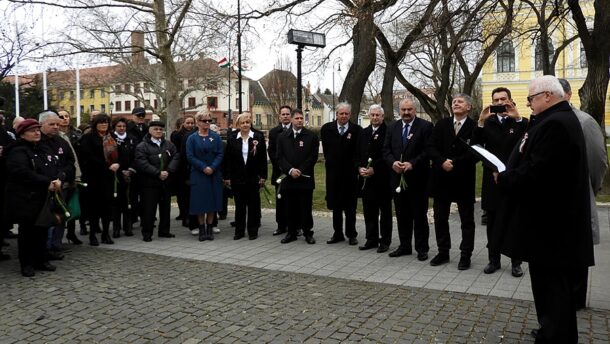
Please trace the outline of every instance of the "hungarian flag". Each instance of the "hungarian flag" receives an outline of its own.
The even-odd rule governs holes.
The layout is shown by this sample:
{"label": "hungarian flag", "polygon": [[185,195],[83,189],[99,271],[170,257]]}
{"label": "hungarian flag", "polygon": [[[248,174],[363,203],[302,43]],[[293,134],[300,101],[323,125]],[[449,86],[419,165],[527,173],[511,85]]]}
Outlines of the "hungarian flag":
{"label": "hungarian flag", "polygon": [[229,67],[230,64],[226,57],[223,58],[217,62],[219,67],[221,68],[225,68]]}

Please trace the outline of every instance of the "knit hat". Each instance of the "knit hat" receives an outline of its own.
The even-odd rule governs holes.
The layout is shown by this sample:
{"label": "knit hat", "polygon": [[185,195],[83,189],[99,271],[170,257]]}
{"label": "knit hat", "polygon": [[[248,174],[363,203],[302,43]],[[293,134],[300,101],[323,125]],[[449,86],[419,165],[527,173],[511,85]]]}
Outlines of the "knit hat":
{"label": "knit hat", "polygon": [[34,128],[40,128],[41,126],[37,120],[33,119],[24,119],[15,129],[15,131],[18,136],[27,131]]}

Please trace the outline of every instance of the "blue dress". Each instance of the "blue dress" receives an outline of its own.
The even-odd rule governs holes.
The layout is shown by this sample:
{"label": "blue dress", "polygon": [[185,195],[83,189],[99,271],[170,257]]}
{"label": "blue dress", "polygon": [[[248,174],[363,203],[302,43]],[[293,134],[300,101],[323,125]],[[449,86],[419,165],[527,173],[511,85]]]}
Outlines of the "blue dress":
{"label": "blue dress", "polygon": [[[187,158],[191,166],[190,181],[191,185],[190,206],[189,213],[192,215],[199,215],[205,213],[220,211],[222,208],[222,175],[220,168],[224,154],[223,144],[220,136],[214,132],[209,131],[208,136],[201,136],[197,131],[189,136],[186,143],[186,150]],[[203,171],[206,167],[211,167],[215,172],[211,175],[206,175]]]}

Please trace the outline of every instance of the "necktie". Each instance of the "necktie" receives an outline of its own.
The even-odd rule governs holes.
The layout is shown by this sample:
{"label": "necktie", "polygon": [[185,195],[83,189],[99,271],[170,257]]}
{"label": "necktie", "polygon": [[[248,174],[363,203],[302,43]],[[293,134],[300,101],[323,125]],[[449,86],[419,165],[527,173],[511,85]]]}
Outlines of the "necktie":
{"label": "necktie", "polygon": [[403,126],[402,137],[402,141],[403,147],[407,145],[408,137],[410,129],[410,124],[407,124]]}
{"label": "necktie", "polygon": [[340,135],[343,135],[345,131],[345,126],[341,125],[339,129],[340,129]]}
{"label": "necktie", "polygon": [[461,122],[457,121],[454,124],[454,130],[456,135],[457,135],[461,127]]}

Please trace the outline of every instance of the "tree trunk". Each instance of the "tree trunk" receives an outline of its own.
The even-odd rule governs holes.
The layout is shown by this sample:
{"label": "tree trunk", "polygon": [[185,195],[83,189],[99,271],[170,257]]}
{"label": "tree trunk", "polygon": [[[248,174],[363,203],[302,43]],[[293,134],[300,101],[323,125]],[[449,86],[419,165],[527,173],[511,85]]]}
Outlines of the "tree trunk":
{"label": "tree trunk", "polygon": [[394,120],[393,105],[394,100],[393,97],[393,92],[396,75],[396,71],[398,67],[393,59],[386,57],[386,66],[384,72],[384,76],[382,88],[381,93],[381,101],[384,112],[384,120],[387,124]]}
{"label": "tree trunk", "polygon": [[351,114],[351,120],[356,123],[358,122],[358,117],[360,110],[360,105],[368,77],[374,71],[376,62],[376,51],[375,28],[372,16],[365,16],[364,18],[359,19],[353,30],[353,62],[346,76],[339,98],[340,101],[345,101],[351,104],[352,109]]}
{"label": "tree trunk", "polygon": [[602,128],[604,128],[605,107],[607,88],[608,90],[609,77],[608,73],[609,65],[608,61],[609,53],[600,48],[587,54],[588,61],[588,72],[584,84],[578,91],[581,102],[581,109],[595,118]]}

